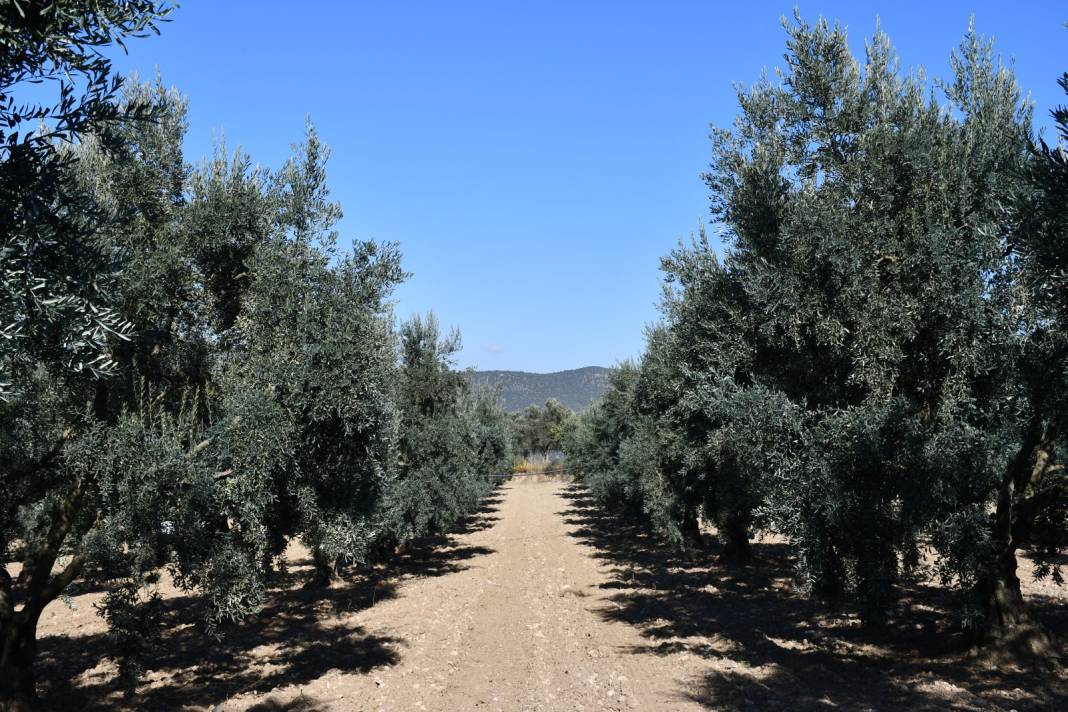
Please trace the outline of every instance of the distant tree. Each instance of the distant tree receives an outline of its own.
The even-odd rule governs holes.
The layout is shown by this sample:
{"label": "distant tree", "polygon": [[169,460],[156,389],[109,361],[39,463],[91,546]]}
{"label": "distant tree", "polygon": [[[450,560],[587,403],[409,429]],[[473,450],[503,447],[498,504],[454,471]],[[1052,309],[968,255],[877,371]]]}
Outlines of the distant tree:
{"label": "distant tree", "polygon": [[576,473],[577,478],[587,486],[597,501],[610,510],[633,517],[641,515],[644,509],[643,481],[632,470],[621,468],[621,448],[634,437],[636,419],[633,401],[639,373],[636,365],[631,362],[624,362],[609,372],[609,388],[601,398],[577,416],[572,425],[566,432],[563,442],[567,466]]}
{"label": "distant tree", "polygon": [[505,473],[512,464],[514,449],[514,438],[511,419],[501,406],[498,392],[487,388],[478,388],[467,394],[464,411],[470,434],[476,446],[475,472],[478,477],[496,477]]}
{"label": "distant tree", "polygon": [[535,405],[530,405],[523,412],[513,415],[513,431],[517,450],[525,457],[529,457],[536,453],[544,453],[547,449],[549,436],[540,408]]}
{"label": "distant tree", "polygon": [[542,408],[534,405],[527,407],[523,412],[513,415],[513,433],[517,450],[526,457],[537,454],[545,458],[551,450],[562,450],[565,435],[574,416],[573,412],[555,399],[549,399]]}
{"label": "distant tree", "polygon": [[567,408],[555,399],[550,399],[545,404],[540,414],[542,420],[545,437],[546,452],[550,450],[561,450],[564,434],[574,414],[571,410]]}
{"label": "distant tree", "polygon": [[401,417],[398,467],[389,485],[384,506],[386,544],[391,547],[431,534],[443,533],[465,516],[475,511],[511,458],[510,435],[507,416],[496,403],[495,395],[483,392],[471,394],[467,375],[454,368],[454,357],[460,348],[460,334],[456,330],[443,337],[436,317],[432,313],[423,318],[417,314],[401,326],[399,403]]}

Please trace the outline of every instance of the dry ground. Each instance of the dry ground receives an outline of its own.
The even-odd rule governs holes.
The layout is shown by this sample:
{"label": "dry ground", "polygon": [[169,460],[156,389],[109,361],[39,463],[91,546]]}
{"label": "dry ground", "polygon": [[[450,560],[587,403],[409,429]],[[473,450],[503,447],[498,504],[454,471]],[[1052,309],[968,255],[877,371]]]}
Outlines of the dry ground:
{"label": "dry ground", "polygon": [[[322,591],[299,588],[308,562],[298,560],[261,615],[217,644],[194,628],[199,601],[168,591],[168,630],[136,699],[125,703],[115,682],[109,642],[91,604],[102,594],[88,591],[46,609],[41,626],[39,677],[44,706],[55,709],[98,708],[260,710],[836,710],[1068,710],[1068,683],[1061,674],[984,666],[961,653],[937,589],[908,590],[903,607],[912,609],[878,632],[861,628],[848,612],[833,614],[793,594],[785,575],[790,568],[781,544],[758,544],[759,564],[733,570],[672,556],[643,533],[601,515],[576,485],[519,477],[501,488],[462,531],[409,553],[396,565]],[[1029,600],[1051,628],[1068,635],[1068,598],[1063,590],[1029,584]]]}

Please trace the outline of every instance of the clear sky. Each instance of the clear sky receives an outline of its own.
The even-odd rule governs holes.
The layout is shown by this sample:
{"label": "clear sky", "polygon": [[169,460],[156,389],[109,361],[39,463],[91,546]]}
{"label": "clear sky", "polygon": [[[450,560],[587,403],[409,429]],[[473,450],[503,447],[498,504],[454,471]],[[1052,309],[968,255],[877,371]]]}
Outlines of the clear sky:
{"label": "clear sky", "polygon": [[[641,353],[644,325],[656,319],[660,288],[659,257],[691,234],[708,214],[707,190],[699,178],[710,158],[709,124],[727,125],[737,112],[732,82],[755,82],[763,67],[781,66],[785,37],[778,18],[792,14],[794,2],[549,1],[295,2],[184,0],[158,38],[134,41],[116,67],[151,76],[155,69],[191,99],[187,159],[205,157],[219,134],[263,164],[277,167],[300,138],[308,115],[332,150],[329,184],[344,210],[341,238],[399,241],[412,277],[397,293],[397,315],[433,309],[444,324],[460,326],[465,338],[460,366],[543,371],[612,363]],[[974,14],[978,31],[995,37],[998,50],[1015,64],[1019,81],[1036,103],[1036,123],[1048,124],[1048,109],[1063,98],[1054,80],[1068,67],[1068,6],[1064,2],[899,1],[869,2],[801,2],[803,16],[838,18],[849,28],[851,42],[859,53],[879,16],[906,67],[920,65],[944,77],[950,55]]]}

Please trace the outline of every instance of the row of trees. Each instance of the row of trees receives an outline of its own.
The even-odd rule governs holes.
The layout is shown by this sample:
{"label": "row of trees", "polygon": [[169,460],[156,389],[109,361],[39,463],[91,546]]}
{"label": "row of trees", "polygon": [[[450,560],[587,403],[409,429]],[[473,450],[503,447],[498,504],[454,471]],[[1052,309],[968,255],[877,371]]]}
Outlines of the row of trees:
{"label": "row of trees", "polygon": [[542,408],[535,405],[528,406],[524,411],[512,415],[512,427],[514,448],[519,456],[528,457],[536,455],[546,457],[552,451],[561,451],[563,444],[563,438],[574,417],[574,413],[555,399],[549,399]]}
{"label": "row of trees", "polygon": [[[218,148],[214,156],[192,167],[183,157],[186,100],[159,83],[119,82],[100,50],[154,30],[170,9],[156,2],[7,3],[0,13],[0,386],[0,706],[19,710],[33,697],[36,625],[42,610],[78,580],[107,584],[103,613],[131,654],[159,622],[152,585],[166,570],[180,589],[200,591],[209,600],[207,629],[239,620],[258,607],[286,542],[298,537],[313,553],[319,581],[342,568],[386,557],[409,540],[445,529],[473,510],[511,460],[509,420],[492,395],[472,392],[452,364],[460,337],[441,334],[434,317],[416,317],[396,329],[389,296],[405,275],[396,245],[359,242],[344,251],[334,228],[341,208],[329,200],[325,170],[328,152],[310,125],[305,140],[278,171],[255,167],[248,156]],[[22,105],[14,98],[29,81],[56,87],[56,102]],[[124,671],[137,674],[134,655]]]}
{"label": "row of trees", "polygon": [[602,504],[647,521],[680,547],[700,546],[702,518],[714,525],[724,558],[746,559],[755,530],[785,534],[795,551],[796,577],[810,593],[830,598],[851,595],[870,622],[886,616],[900,581],[931,575],[959,590],[963,622],[1033,652],[1049,653],[1049,640],[1025,609],[1017,573],[1017,552],[1025,547],[1038,563],[1037,574],[1060,579],[1056,558],[1068,542],[1068,479],[1063,468],[1068,340],[1068,157],[1068,109],[1053,111],[1062,144],[1053,148],[1032,136],[1031,113],[1009,69],[996,62],[992,48],[971,29],[952,56],[952,77],[932,84],[918,71],[903,73],[886,36],[877,31],[861,61],[851,55],[843,29],[825,22],[789,23],[785,70],[738,93],[741,110],[732,128],[714,130],[709,184],[714,223],[728,250],[720,261],[703,233],[663,259],[667,296],[641,362],[616,368],[608,395],[581,416],[566,440],[569,458]]}

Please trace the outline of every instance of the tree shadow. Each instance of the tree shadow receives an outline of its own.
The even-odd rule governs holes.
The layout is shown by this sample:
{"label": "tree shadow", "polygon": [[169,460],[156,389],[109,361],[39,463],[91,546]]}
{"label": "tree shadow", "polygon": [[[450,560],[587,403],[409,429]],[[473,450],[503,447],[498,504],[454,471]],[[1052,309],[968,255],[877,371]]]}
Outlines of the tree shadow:
{"label": "tree shadow", "polygon": [[106,633],[77,637],[55,636],[41,639],[37,667],[38,679],[45,681],[40,692],[45,709],[113,708],[118,705],[146,709],[169,709],[191,705],[208,707],[242,693],[266,693],[280,686],[305,684],[334,669],[346,672],[363,672],[399,661],[402,639],[372,634],[360,626],[342,622],[341,616],[397,595],[393,583],[370,577],[324,589],[293,588],[272,590],[267,603],[256,617],[222,631],[219,640],[205,633],[200,623],[205,603],[199,596],[179,596],[165,600],[164,633],[146,658],[146,675],[135,696],[123,702],[121,682],[109,669],[95,670],[100,662],[115,654],[113,642]]}
{"label": "tree shadow", "polygon": [[304,698],[300,698],[287,702],[280,701],[273,698],[268,698],[267,700],[254,704],[248,708],[248,712],[324,712],[330,709],[330,707],[322,703]]}
{"label": "tree shadow", "polygon": [[[693,557],[681,556],[660,543],[647,529],[618,520],[597,508],[582,487],[575,485],[562,493],[570,504],[564,514],[575,538],[597,550],[595,555],[607,565],[610,579],[600,587],[609,593],[606,604],[595,611],[605,619],[635,626],[648,642],[628,649],[630,653],[658,655],[683,654],[708,661],[708,670],[679,695],[709,708],[725,710],[907,710],[984,709],[1051,710],[1068,701],[1068,684],[1046,671],[984,666],[968,658],[965,641],[951,615],[952,597],[934,586],[916,586],[903,590],[900,606],[890,613],[888,624],[877,628],[862,626],[856,613],[846,608],[834,611],[797,593],[792,581],[793,562],[784,543],[755,543],[753,564],[728,568],[714,563],[715,550]],[[1064,634],[1063,601],[1033,596],[1030,603],[1047,624]]]}
{"label": "tree shadow", "polygon": [[[358,572],[327,587],[304,587],[313,564],[306,558],[295,561],[273,578],[265,604],[257,615],[221,631],[218,638],[206,634],[201,623],[208,603],[200,595],[179,595],[166,598],[162,636],[145,658],[146,673],[134,696],[124,700],[121,683],[110,660],[116,653],[114,641],[106,634],[43,637],[40,641],[36,670],[42,709],[167,709],[211,706],[241,694],[260,695],[285,686],[307,684],[334,669],[344,673],[362,673],[399,662],[406,641],[395,637],[373,634],[346,616],[398,595],[398,584],[409,579],[441,576],[465,570],[473,559],[495,552],[491,548],[466,544],[456,537],[494,524],[497,501],[490,500],[452,533],[418,541],[389,563]],[[269,698],[253,708],[264,710],[324,710],[314,699],[283,703]]]}
{"label": "tree shadow", "polygon": [[498,491],[494,491],[485,498],[477,510],[460,521],[451,531],[451,535],[464,535],[492,528],[501,518],[496,515],[503,500],[503,494]]}

